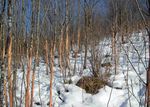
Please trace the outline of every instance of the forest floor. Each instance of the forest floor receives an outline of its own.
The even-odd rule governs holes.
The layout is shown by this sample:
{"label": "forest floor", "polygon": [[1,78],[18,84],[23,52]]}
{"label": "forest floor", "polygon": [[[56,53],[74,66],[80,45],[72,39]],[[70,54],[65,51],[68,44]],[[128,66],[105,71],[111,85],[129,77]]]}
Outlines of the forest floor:
{"label": "forest floor", "polygon": [[[145,89],[146,77],[146,69],[148,62],[148,41],[145,45],[144,40],[147,40],[146,33],[145,32],[141,32],[137,33],[134,33],[129,36],[124,44],[117,42],[117,49],[120,51],[117,55],[119,60],[118,61],[117,69],[115,74],[115,67],[113,66],[109,69],[111,74],[107,81],[109,81],[107,85],[103,86],[103,88],[99,89],[98,93],[93,95],[88,93],[83,89],[75,85],[81,77],[86,76],[91,76],[91,70],[90,72],[91,66],[88,60],[87,64],[87,69],[83,70],[82,66],[83,64],[84,52],[78,53],[77,64],[76,74],[70,77],[72,82],[69,84],[64,84],[63,81],[62,75],[60,72],[60,68],[58,64],[58,60],[59,59],[55,58],[54,76],[53,83],[53,107],[143,107],[145,103],[145,95],[146,87]],[[39,65],[36,69],[34,91],[34,96],[33,101],[34,103],[33,107],[48,107],[49,102],[50,84],[50,74],[46,76],[46,65],[42,57]],[[22,69],[18,69],[17,80],[17,106],[21,103],[21,107],[23,107],[24,103],[25,85],[26,84],[25,79],[25,72],[22,71]],[[111,54],[111,40],[107,38],[100,42],[100,52],[102,52],[103,56],[107,54]],[[75,58],[74,60],[71,53],[70,60],[71,66],[75,66],[74,65]],[[109,61],[112,59],[108,57],[103,57],[102,62]],[[106,68],[101,68],[102,73]],[[90,57],[90,53],[88,53],[88,57]],[[133,48],[136,47],[136,49]]]}

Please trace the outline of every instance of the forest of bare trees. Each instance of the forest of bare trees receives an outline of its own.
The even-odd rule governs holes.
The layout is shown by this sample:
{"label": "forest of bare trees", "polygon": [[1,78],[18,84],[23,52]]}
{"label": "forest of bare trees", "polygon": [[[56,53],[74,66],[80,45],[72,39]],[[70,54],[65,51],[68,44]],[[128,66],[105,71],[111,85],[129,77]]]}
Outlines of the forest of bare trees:
{"label": "forest of bare trees", "polygon": [[[118,58],[121,49],[127,41],[127,39],[131,33],[141,30],[146,30],[149,38],[149,44],[150,42],[150,0],[1,0],[0,3],[0,107],[34,107],[34,103],[35,87],[35,81],[37,72],[36,68],[40,66],[41,61],[44,61],[46,68],[43,73],[49,77],[49,107],[53,107],[53,84],[55,77],[55,65],[56,67],[55,59],[58,59],[57,65],[59,68],[63,80],[63,84],[71,84],[72,82],[71,77],[77,74],[78,68],[78,62],[79,54],[82,54],[81,75],[85,69],[88,69],[88,62],[91,66],[90,71],[92,75],[91,77],[83,76],[77,84],[79,86],[83,88],[85,87],[80,83],[85,83],[91,80],[93,85],[96,80],[98,85],[95,87],[101,88],[101,84],[107,84],[107,80],[113,66],[116,75],[118,73],[119,57]],[[102,50],[97,49],[100,42],[106,38],[111,39],[111,45],[112,53],[104,56],[105,57],[111,57],[111,61],[102,64]],[[150,44],[149,46],[149,62],[146,67],[147,75],[145,99],[145,106],[150,107]],[[17,84],[19,74],[17,69],[20,69],[23,74],[21,80],[22,85],[18,87]],[[21,89],[21,96],[17,97],[17,88]],[[100,70],[101,67],[105,68],[105,74],[101,73]],[[90,91],[88,92],[97,93],[97,89]],[[75,60],[72,66],[71,58]],[[121,46],[117,45],[121,43]],[[91,85],[90,87],[95,88]]]}

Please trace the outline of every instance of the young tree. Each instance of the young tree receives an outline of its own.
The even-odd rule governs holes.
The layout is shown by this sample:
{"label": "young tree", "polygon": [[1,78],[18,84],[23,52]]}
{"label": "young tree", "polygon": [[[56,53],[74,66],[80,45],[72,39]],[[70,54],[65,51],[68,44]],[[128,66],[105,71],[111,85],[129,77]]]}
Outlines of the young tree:
{"label": "young tree", "polygon": [[149,49],[149,59],[147,71],[147,80],[146,84],[147,82],[146,86],[147,84],[146,89],[147,87],[146,92],[146,101],[147,107],[150,107],[150,33],[149,24],[148,26],[145,18],[145,17],[143,13],[144,12],[149,19],[150,17],[150,0],[146,0],[147,2],[147,8],[145,11],[144,9],[142,10],[141,8],[138,0],[135,0],[138,8],[138,10],[144,22],[144,25],[146,30],[148,34]]}
{"label": "young tree", "polygon": [[69,57],[70,51],[69,53],[70,49],[69,44],[70,46],[69,42],[70,34],[69,36],[70,24],[70,16],[69,18],[70,12],[69,10],[70,4],[69,0],[66,0],[66,45],[65,43],[66,47],[66,65],[70,70],[70,63],[69,59],[70,61]]}
{"label": "young tree", "polygon": [[[138,0],[136,0],[136,1],[138,8],[139,11],[141,16],[144,21],[144,23],[146,30],[148,34],[148,37],[149,41],[148,39],[149,43],[149,59],[147,71],[147,88],[146,86],[147,89],[146,94],[147,92],[146,96],[146,99],[147,107],[150,107],[150,31],[149,27],[146,22],[146,20],[144,16],[143,12],[140,7]],[[142,9],[145,11],[146,15],[146,17],[147,15],[149,19],[150,17],[150,0],[147,0],[147,10]]]}
{"label": "young tree", "polygon": [[0,31],[1,35],[0,33],[1,42],[1,46],[3,47],[0,47],[1,48],[3,49],[1,50],[2,52],[2,54],[0,54],[0,107],[3,107],[3,103],[4,99],[3,101],[4,97],[4,86],[5,88],[4,83],[4,76],[5,78],[4,71],[5,73],[4,68],[5,64],[4,63],[4,58],[5,50],[5,46],[4,41],[5,43],[4,38],[3,32],[4,28],[4,24],[3,22],[4,20],[3,21],[4,17],[5,10],[6,0],[2,1],[4,2],[1,2],[2,10],[0,16]]}
{"label": "young tree", "polygon": [[12,68],[11,70],[12,64],[12,0],[8,0],[8,14],[7,12],[8,16],[8,34],[6,44],[6,51],[8,63],[8,79],[9,93],[9,99],[10,107],[13,107],[13,96],[12,81]]}
{"label": "young tree", "polygon": [[49,107],[53,107],[52,93],[52,90],[53,86],[52,88],[53,83],[54,73],[54,58],[55,46],[54,42],[51,41],[50,55],[50,59],[51,57],[50,62],[50,102]]}
{"label": "young tree", "polygon": [[98,4],[99,0],[91,0],[93,1],[89,0],[84,0],[84,47],[85,51],[84,60],[83,69],[86,69],[87,59],[88,45],[88,40],[90,40],[92,38],[93,34],[93,16],[94,18],[93,13],[95,12],[93,12],[96,5]]}

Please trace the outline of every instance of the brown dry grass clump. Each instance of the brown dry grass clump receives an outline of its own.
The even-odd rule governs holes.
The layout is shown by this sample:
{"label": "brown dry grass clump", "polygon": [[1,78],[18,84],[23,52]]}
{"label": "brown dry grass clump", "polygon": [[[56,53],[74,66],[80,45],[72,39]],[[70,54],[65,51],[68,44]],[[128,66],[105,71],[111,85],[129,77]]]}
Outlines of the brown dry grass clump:
{"label": "brown dry grass clump", "polygon": [[92,77],[88,76],[83,76],[77,83],[76,85],[82,88],[83,90],[84,88],[86,92],[91,94],[95,94],[98,93],[98,90],[103,87],[107,84],[107,81],[99,78],[99,77],[90,76]]}

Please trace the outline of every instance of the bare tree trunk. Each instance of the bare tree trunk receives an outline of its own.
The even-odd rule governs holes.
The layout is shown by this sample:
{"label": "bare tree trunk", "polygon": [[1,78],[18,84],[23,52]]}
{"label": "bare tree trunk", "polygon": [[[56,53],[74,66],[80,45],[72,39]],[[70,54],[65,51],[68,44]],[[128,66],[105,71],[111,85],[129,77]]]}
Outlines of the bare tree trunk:
{"label": "bare tree trunk", "polygon": [[70,63],[69,54],[70,54],[69,51],[70,51],[69,48],[70,50],[69,45],[69,22],[70,24],[69,19],[69,0],[66,0],[66,60],[67,64],[66,62],[68,68],[70,69]]}
{"label": "bare tree trunk", "polygon": [[6,0],[4,0],[3,3],[3,8],[2,12],[0,16],[0,28],[1,38],[2,44],[1,42],[2,50],[2,57],[0,59],[0,107],[3,107],[3,103],[5,95],[4,97],[4,89],[5,85],[4,87],[5,71],[4,70],[5,66],[4,62],[5,50],[5,43],[4,45],[5,42],[4,35],[3,31],[4,33],[3,29],[4,31],[3,20],[5,9]]}
{"label": "bare tree trunk", "polygon": [[[30,37],[31,35],[31,40],[30,45],[31,46],[27,47],[27,56],[28,62],[27,67],[26,82],[27,86],[26,84],[25,100],[25,107],[29,107],[32,106],[31,103],[30,99],[31,101],[31,95],[34,96],[33,95],[33,88],[32,90],[32,94],[31,94],[30,93],[30,80],[32,65],[32,60],[33,52],[32,54],[33,50],[33,43],[34,31],[33,33],[34,29],[34,9],[35,3],[34,5],[35,1],[32,0],[31,4],[32,2],[32,11],[31,26],[31,33]],[[33,81],[34,79],[34,74],[33,72],[32,79]],[[33,83],[32,86],[34,85]]]}
{"label": "bare tree trunk", "polygon": [[37,9],[38,18],[37,21],[37,26],[36,39],[37,39],[36,42],[37,47],[36,50],[35,58],[33,71],[32,76],[32,82],[31,95],[31,100],[30,107],[33,107],[33,103],[34,91],[34,84],[35,76],[36,66],[39,65],[39,36],[40,35],[39,32],[40,34],[39,29],[40,24],[39,26],[40,20],[40,0],[38,0],[37,5],[38,6]]}
{"label": "bare tree trunk", "polygon": [[76,65],[77,59],[77,55],[79,51],[80,47],[80,35],[81,31],[79,30],[81,30],[80,25],[80,0],[78,0],[78,25],[77,38],[77,45],[75,49],[75,53],[73,54],[75,54],[75,58],[74,69],[74,75],[76,71]]}
{"label": "bare tree trunk", "polygon": [[37,61],[36,59],[36,64],[39,65],[39,42],[40,28],[40,6],[41,2],[42,1],[38,0],[38,15],[37,28],[37,36],[36,34],[37,38],[37,46],[36,55]]}
{"label": "bare tree trunk", "polygon": [[[150,107],[150,29],[147,28],[148,35],[149,39],[149,62],[147,74],[147,85],[148,91],[148,95],[147,99],[148,99],[147,107]],[[149,16],[150,18],[150,0],[148,0],[148,7],[149,5],[148,10]]]}
{"label": "bare tree trunk", "polygon": [[[150,107],[150,45],[149,46],[149,61],[147,73],[147,95],[148,93],[147,98],[147,107]],[[150,44],[150,31],[148,31],[149,43]]]}
{"label": "bare tree trunk", "polygon": [[113,29],[112,34],[112,57],[115,67],[115,75],[117,72],[117,56],[116,53],[117,55],[116,51],[117,53],[116,45],[116,33]]}
{"label": "bare tree trunk", "polygon": [[8,61],[8,77],[9,91],[9,97],[10,107],[13,107],[13,96],[12,81],[12,71],[11,67],[12,63],[12,0],[8,0],[8,34],[9,34],[7,38],[6,49],[7,49],[7,53],[8,57],[7,55]]}
{"label": "bare tree trunk", "polygon": [[36,63],[37,57],[36,57],[34,62],[34,66],[32,76],[32,81],[31,94],[31,100],[30,107],[33,107],[33,103],[34,91],[34,85],[35,75],[36,67]]}
{"label": "bare tree trunk", "polygon": [[5,32],[4,28],[3,17],[4,19],[4,14],[5,10],[6,0],[4,0],[3,9],[1,17],[1,27],[2,41],[2,53],[1,66],[0,64],[1,68],[0,66],[1,72],[1,78],[0,89],[1,93],[0,91],[0,98],[1,96],[0,101],[0,107],[2,106],[3,107],[3,97],[5,100],[5,106],[7,107],[8,105],[7,93],[6,78],[5,79],[6,75],[6,71],[5,67],[6,57],[5,52],[6,50],[5,49],[6,45],[5,47],[6,43],[5,45],[6,38],[4,32]]}
{"label": "bare tree trunk", "polygon": [[64,48],[63,45],[63,35],[64,31],[62,27],[61,32],[60,38],[59,51],[59,64],[61,71],[62,75],[64,75],[62,64],[62,60],[63,48]]}
{"label": "bare tree trunk", "polygon": [[54,56],[55,48],[55,44],[54,42],[51,46],[50,53],[51,58],[50,61],[50,73],[51,71],[50,76],[50,102],[49,107],[53,107],[53,106],[52,103],[53,105],[52,96],[52,90],[53,86],[52,88],[53,83],[54,73]]}
{"label": "bare tree trunk", "polygon": [[86,69],[87,59],[87,53],[88,49],[87,42],[87,37],[85,37],[85,45],[84,43],[85,51],[84,62],[83,69]]}
{"label": "bare tree trunk", "polygon": [[92,37],[92,7],[89,5],[91,5],[90,2],[91,4],[90,0],[88,3],[87,0],[84,0],[84,5],[85,13],[83,14],[85,14],[84,18],[85,24],[84,22],[85,26],[84,25],[85,29],[85,36],[84,41],[85,39],[84,44],[85,51],[84,62],[83,69],[86,69],[87,59],[88,45],[88,40],[91,35]]}
{"label": "bare tree trunk", "polygon": [[[144,22],[145,27],[148,34],[148,37],[149,41],[148,39],[149,43],[149,59],[147,73],[147,85],[146,88],[147,86],[146,95],[146,99],[145,97],[146,101],[147,107],[150,107],[150,29],[148,27],[144,16],[139,5],[139,4],[138,0],[135,0],[139,11],[142,18]],[[150,0],[147,0],[147,7],[148,13],[147,11],[149,18],[150,16]]]}
{"label": "bare tree trunk", "polygon": [[80,0],[78,0],[78,36],[77,40],[78,52],[80,48],[80,38],[81,34],[80,21],[80,10],[81,12],[80,7]]}
{"label": "bare tree trunk", "polygon": [[[12,37],[8,38],[10,39],[8,50],[8,75],[9,89],[9,97],[10,107],[13,107],[13,95],[12,90],[13,92],[12,87],[12,71],[11,67],[12,61],[12,55],[11,57],[12,53]],[[12,33],[9,34],[12,36]]]}
{"label": "bare tree trunk", "polygon": [[25,100],[25,107],[29,107],[30,105],[30,90],[29,92],[30,84],[30,74],[31,70],[32,56],[32,49],[30,46],[29,55],[28,59],[29,57],[28,61],[27,70],[26,80],[27,88],[26,86]]}
{"label": "bare tree trunk", "polygon": [[5,47],[5,42],[4,29],[3,30],[3,34],[2,32],[3,36],[3,49],[2,62],[2,71],[4,74],[4,91],[3,91],[5,102],[5,106],[8,107],[8,103],[7,92],[7,87],[6,82],[7,84],[6,75],[5,61],[6,62],[5,50],[6,52]]}
{"label": "bare tree trunk", "polygon": [[46,67],[46,74],[47,76],[49,72],[47,71],[49,71],[48,68],[48,61],[49,63],[48,58],[48,43],[46,39],[45,48],[45,55]]}

